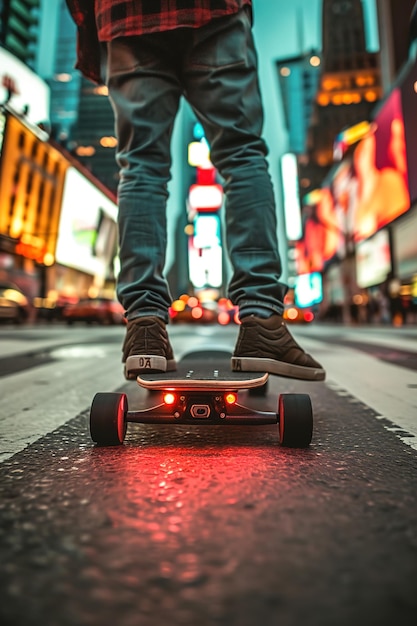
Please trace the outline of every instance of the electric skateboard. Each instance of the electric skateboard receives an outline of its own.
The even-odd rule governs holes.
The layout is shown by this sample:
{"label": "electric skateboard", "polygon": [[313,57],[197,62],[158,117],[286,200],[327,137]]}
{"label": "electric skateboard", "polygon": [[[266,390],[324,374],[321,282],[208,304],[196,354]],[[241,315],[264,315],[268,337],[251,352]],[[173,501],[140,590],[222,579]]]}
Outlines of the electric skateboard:
{"label": "electric skateboard", "polygon": [[291,447],[305,448],[311,443],[313,427],[313,415],[311,401],[308,394],[286,393],[278,395],[277,411],[259,411],[241,404],[239,397],[242,391],[247,391],[252,395],[265,395],[267,389],[268,373],[234,371],[230,370],[230,355],[219,351],[200,351],[186,355],[181,359],[175,371],[161,372],[143,372],[138,375],[137,382],[141,387],[153,392],[158,392],[158,403],[147,409],[129,410],[127,395],[119,392],[99,393],[94,397],[90,412],[90,431],[93,441],[99,445],[119,445],[123,443],[128,422],[147,423],[210,425],[258,425],[277,424],[280,445]]}

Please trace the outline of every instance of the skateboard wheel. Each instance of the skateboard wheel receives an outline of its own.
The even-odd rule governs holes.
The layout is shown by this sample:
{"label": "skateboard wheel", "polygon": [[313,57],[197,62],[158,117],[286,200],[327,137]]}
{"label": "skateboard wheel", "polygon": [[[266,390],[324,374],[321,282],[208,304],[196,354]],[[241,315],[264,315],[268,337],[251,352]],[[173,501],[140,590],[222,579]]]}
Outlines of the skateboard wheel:
{"label": "skateboard wheel", "polygon": [[108,446],[119,445],[123,443],[126,434],[127,422],[126,418],[128,407],[127,396],[123,393],[97,393],[93,400],[90,411],[90,432],[92,440],[99,445]]}
{"label": "skateboard wheel", "polygon": [[279,440],[281,445],[287,447],[301,448],[308,447],[311,442],[313,430],[313,414],[310,396],[307,394],[280,394],[278,401],[278,416]]}

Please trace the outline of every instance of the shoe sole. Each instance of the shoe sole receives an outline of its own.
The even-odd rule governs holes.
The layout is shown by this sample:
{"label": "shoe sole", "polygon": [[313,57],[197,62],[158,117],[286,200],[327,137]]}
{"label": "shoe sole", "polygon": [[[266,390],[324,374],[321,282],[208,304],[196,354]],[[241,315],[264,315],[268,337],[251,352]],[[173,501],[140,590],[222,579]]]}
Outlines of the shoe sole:
{"label": "shoe sole", "polygon": [[244,371],[267,372],[274,375],[310,381],[321,381],[325,380],[326,372],[322,368],[305,367],[292,364],[267,358],[241,357],[231,357],[231,366],[233,371]]}
{"label": "shoe sole", "polygon": [[124,372],[126,380],[135,380],[138,374],[146,372],[150,373],[155,372],[163,372],[176,370],[176,364],[175,359],[167,360],[164,356],[150,355],[144,355],[136,356],[137,355],[128,357],[125,364]]}

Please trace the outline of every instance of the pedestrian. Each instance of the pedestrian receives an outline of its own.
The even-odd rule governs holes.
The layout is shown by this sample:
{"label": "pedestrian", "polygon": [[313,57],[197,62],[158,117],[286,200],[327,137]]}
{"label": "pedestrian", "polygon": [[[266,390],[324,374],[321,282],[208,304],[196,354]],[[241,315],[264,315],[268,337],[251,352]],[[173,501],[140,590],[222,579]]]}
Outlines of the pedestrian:
{"label": "pedestrian", "polygon": [[171,297],[163,271],[165,262],[167,185],[171,170],[170,140],[181,96],[185,97],[202,125],[211,148],[211,161],[224,179],[226,243],[233,270],[228,295],[239,310],[241,324],[231,367],[249,370],[257,366],[273,374],[309,380],[324,380],[325,369],[296,343],[283,321],[284,299],[287,287],[280,279],[282,269],[278,250],[275,200],[266,158],[267,148],[262,136],[263,111],[258,81],[257,56],[252,33],[252,0],[172,0],[168,3],[156,0],[65,0],[78,27],[77,66],[84,75],[98,83],[105,81],[114,112],[117,140],[116,158],[120,169],[118,190],[120,269],[116,293],[126,312],[127,326],[123,349],[126,377],[133,380],[144,368],[162,371],[175,369],[176,365],[166,328]]}

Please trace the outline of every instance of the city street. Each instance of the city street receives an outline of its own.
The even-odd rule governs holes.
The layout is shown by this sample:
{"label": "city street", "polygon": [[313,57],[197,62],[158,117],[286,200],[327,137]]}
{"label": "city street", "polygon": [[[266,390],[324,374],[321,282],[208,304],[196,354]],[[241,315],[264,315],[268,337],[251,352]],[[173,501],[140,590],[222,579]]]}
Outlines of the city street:
{"label": "city street", "polygon": [[[0,626],[415,626],[417,616],[417,0],[237,0],[84,2],[72,0],[0,0]],[[154,320],[134,320],[125,351],[130,372],[148,368],[142,380],[125,380],[121,359],[127,318],[169,310],[168,337],[187,387],[157,388],[162,376],[148,370],[173,361],[163,328]],[[298,343],[313,359],[301,355],[273,320],[244,323],[232,371],[230,361],[239,331],[239,310],[242,317],[280,311]],[[252,371],[260,354],[279,372],[301,373],[322,381],[302,381]]]}
{"label": "city street", "polygon": [[[315,420],[312,444],[307,450],[280,447],[276,426],[199,426],[129,424],[124,446],[100,448],[92,443],[88,427],[89,407],[96,391],[122,391],[128,394],[130,408],[144,408],[154,402],[153,394],[122,378],[121,353],[124,327],[44,325],[34,326],[0,326],[1,355],[0,360],[0,621],[3,626],[158,626],[167,622],[172,626],[352,626],[405,626],[414,623],[417,612],[417,329],[408,327],[314,325],[291,326],[296,339],[327,368],[327,381],[314,383],[271,377],[266,398],[245,395],[245,404],[261,410],[276,410],[278,394],[292,391],[311,394]],[[193,348],[232,350],[238,327],[182,325],[168,327],[177,359]]]}

